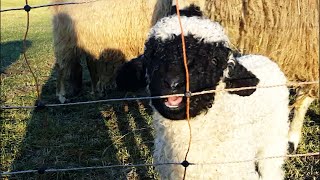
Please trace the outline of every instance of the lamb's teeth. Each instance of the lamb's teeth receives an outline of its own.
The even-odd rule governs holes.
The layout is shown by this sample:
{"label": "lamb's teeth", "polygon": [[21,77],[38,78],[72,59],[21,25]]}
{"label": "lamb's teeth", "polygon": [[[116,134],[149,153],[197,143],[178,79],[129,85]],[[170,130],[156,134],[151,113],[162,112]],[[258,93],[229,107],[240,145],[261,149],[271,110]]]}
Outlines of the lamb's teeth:
{"label": "lamb's teeth", "polygon": [[178,108],[180,106],[176,105],[169,105],[167,104],[165,105],[169,108]]}

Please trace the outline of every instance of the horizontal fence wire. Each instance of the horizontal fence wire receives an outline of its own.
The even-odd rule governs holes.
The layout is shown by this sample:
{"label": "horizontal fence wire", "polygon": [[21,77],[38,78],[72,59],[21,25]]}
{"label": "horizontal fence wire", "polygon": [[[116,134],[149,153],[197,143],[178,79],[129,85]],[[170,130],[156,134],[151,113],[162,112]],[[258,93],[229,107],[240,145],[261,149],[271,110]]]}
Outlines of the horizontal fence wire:
{"label": "horizontal fence wire", "polygon": [[[310,82],[290,82],[285,84],[264,86],[254,86],[250,87],[234,88],[214,90],[209,90],[198,92],[193,92],[190,94],[177,94],[161,96],[136,97],[130,98],[126,98],[110,99],[91,101],[70,103],[60,104],[45,104],[30,106],[1,106],[0,110],[13,109],[29,109],[36,108],[40,106],[45,107],[54,107],[67,106],[89,104],[110,102],[123,101],[142,100],[151,99],[166,98],[174,96],[183,96],[187,97],[200,95],[218,92],[225,91],[236,91],[253,89],[262,88],[271,88],[283,86],[297,86],[315,84],[319,84],[319,81],[312,81]],[[182,165],[183,167],[183,162],[179,163],[175,162],[167,162],[169,163],[147,164],[138,164],[116,165],[97,166],[87,167],[81,167],[58,169],[52,169],[40,168],[36,170],[12,171],[4,172],[0,172],[1,176],[6,176],[22,174],[31,173],[40,173],[38,174],[61,172],[74,171],[103,169],[112,168],[138,167],[154,166],[171,165]],[[260,160],[264,160],[278,158],[306,157],[315,157],[319,158],[320,152],[315,152],[313,153],[299,154],[280,156],[273,156],[269,157],[257,158],[245,160],[218,162],[193,163],[191,162],[188,164],[193,165],[209,165],[220,164],[243,163],[250,162]],[[19,8],[12,8],[0,10],[0,12],[5,12],[12,11],[23,10],[27,11],[26,8],[34,9],[46,7],[67,5],[84,4],[101,1],[103,0],[91,0],[93,1],[74,2],[54,3],[41,5],[29,6],[26,2],[26,6]]]}
{"label": "horizontal fence wire", "polygon": [[[53,3],[40,5],[30,6],[31,9],[43,8],[46,7],[59,6],[68,5],[85,4],[101,1],[104,1],[102,0],[94,0],[90,1],[76,2],[71,2],[57,3]],[[23,7],[18,7],[16,8],[11,8],[0,10],[0,12],[16,11],[21,10],[25,10],[25,8]]]}
{"label": "horizontal fence wire", "polygon": [[[113,168],[144,167],[150,166],[157,167],[155,166],[172,165],[181,165],[182,167],[182,163],[172,162],[167,163],[144,164],[137,164],[117,165],[96,166],[88,167],[78,167],[72,168],[54,169],[50,169],[40,168],[36,170],[31,170],[15,171],[1,172],[1,176],[6,176],[23,174],[32,173],[37,173],[41,174],[48,173],[52,173],[63,172],[72,171],[93,170],[104,169]],[[319,159],[320,153],[320,152],[313,152],[315,153],[296,154],[281,156],[273,156],[260,158],[256,158],[247,160],[235,161],[215,162],[198,163],[194,163],[190,162],[189,165],[209,165],[230,164],[235,164],[240,163],[253,162],[259,160],[263,160],[281,158],[305,157],[318,157]]]}
{"label": "horizontal fence wire", "polygon": [[[166,98],[176,96],[187,96],[186,94],[170,94],[172,95],[155,96],[135,97],[125,98],[121,98],[107,99],[90,101],[78,102],[59,104],[44,104],[41,106],[48,107],[58,107],[65,106],[84,105],[100,103],[116,102],[123,101],[147,100],[153,99]],[[298,86],[307,85],[318,84],[319,86],[319,81],[311,81],[309,82],[289,82],[285,84],[272,85],[266,86],[255,86],[236,88],[230,88],[215,90],[209,90],[198,92],[191,92],[191,96],[195,96],[200,95],[214,93],[224,91],[228,92],[252,89],[265,88],[272,88],[284,86]],[[29,106],[2,106],[1,105],[0,110],[17,109],[31,109],[39,107],[40,106],[35,105],[31,105]],[[187,95],[189,96],[190,94]]]}

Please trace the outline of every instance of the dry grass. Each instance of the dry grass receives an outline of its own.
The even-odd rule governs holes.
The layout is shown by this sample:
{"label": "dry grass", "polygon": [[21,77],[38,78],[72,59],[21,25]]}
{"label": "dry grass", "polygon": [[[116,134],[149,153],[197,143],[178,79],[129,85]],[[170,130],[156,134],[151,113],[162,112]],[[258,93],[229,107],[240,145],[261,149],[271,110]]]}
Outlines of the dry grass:
{"label": "dry grass", "polygon": [[[69,107],[49,108],[41,110],[9,110],[1,111],[0,126],[0,171],[16,171],[42,168],[64,168],[107,165],[109,164],[148,163],[152,162],[153,133],[150,124],[152,120],[150,114],[150,109],[145,103],[129,102],[126,109],[125,102],[117,103],[86,105]],[[25,28],[25,12],[8,12],[1,14],[1,99],[2,105],[33,105],[36,98],[35,84],[21,56],[22,48],[21,44]],[[31,26],[28,38],[28,58],[39,79],[42,89],[42,97],[45,102],[55,103],[55,89],[56,75],[54,69],[54,60],[52,43],[51,18],[50,11],[46,8],[31,11]],[[25,174],[1,178],[6,179],[144,179],[157,179],[152,167],[140,167],[138,168],[118,168],[84,171],[74,171],[59,173],[47,173],[43,175],[35,174]],[[319,152],[320,117],[319,104],[314,103],[308,112],[306,121],[303,131],[303,141],[298,149],[297,153]],[[285,167],[287,179],[315,179],[320,176],[319,158],[295,158],[289,159]],[[82,93],[73,101],[83,101],[95,99],[89,93],[89,83],[88,72],[84,74],[85,82]],[[116,92],[110,92],[110,97],[120,97],[124,95]],[[15,7],[9,0],[1,1],[2,5],[10,2],[10,7]],[[44,2],[39,0],[36,4]]]}

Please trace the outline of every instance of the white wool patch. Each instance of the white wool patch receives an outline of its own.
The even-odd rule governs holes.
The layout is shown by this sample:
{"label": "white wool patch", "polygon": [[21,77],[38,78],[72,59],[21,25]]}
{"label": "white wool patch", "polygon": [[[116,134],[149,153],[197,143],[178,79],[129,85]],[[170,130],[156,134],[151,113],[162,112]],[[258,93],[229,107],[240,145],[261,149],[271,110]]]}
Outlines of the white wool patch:
{"label": "white wool patch", "polygon": [[[289,92],[286,86],[281,86],[272,88],[258,88],[251,96],[241,96],[222,91],[216,93],[214,103],[207,113],[203,113],[191,119],[190,124],[192,136],[187,161],[198,164],[187,168],[186,179],[248,179],[252,180],[265,179],[284,179],[284,175],[282,167],[285,158],[276,158],[265,160],[257,160],[260,175],[256,171],[255,162],[246,160],[263,158],[275,156],[283,156],[287,153],[288,133],[289,126],[288,122],[289,112],[288,106],[289,102]],[[154,111],[153,118],[153,125],[155,130],[154,153],[154,163],[181,162],[184,160],[189,141],[189,127],[187,121],[173,121],[165,118],[153,107]],[[283,84],[286,82],[286,78],[278,66],[268,58],[260,55],[246,55],[235,59],[229,56],[229,63],[237,61],[259,78],[259,85],[263,86]],[[155,166],[162,179],[182,179],[185,169],[181,166]],[[216,89],[223,89],[225,85],[224,81],[220,81]],[[222,163],[225,162],[237,162],[239,161],[246,161],[241,163]]]}
{"label": "white wool patch", "polygon": [[[224,31],[223,27],[218,23],[205,18],[196,16],[197,17],[191,17],[181,16],[181,22],[184,32],[184,36],[191,34],[195,37],[202,40],[207,43],[216,42],[224,42],[225,46],[229,48],[229,40],[227,36]],[[149,33],[148,38],[154,37],[157,39],[161,39],[162,41],[173,38],[173,35],[181,35],[181,30],[177,15],[167,17],[163,18],[154,25]]]}

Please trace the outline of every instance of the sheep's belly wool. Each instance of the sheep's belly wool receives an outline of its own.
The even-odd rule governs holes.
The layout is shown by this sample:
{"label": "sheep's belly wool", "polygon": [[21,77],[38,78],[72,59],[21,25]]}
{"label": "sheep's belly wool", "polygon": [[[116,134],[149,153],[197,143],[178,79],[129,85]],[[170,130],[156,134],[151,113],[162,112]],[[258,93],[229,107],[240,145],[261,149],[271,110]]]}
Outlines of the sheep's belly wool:
{"label": "sheep's belly wool", "polygon": [[[254,158],[259,158],[285,155],[287,149],[288,117],[289,113],[288,106],[288,99],[289,93],[286,86],[278,86],[270,88],[257,88],[255,92],[249,96],[240,96],[223,91],[216,92],[214,104],[207,113],[204,113],[190,120],[191,128],[191,145],[187,160],[190,163],[195,163],[195,165],[189,165],[186,169],[186,179],[258,179],[259,177],[256,171]],[[166,119],[154,109],[154,127],[156,132],[154,157],[155,163],[180,162],[184,160],[187,151],[189,140],[189,128],[186,120],[174,121]],[[282,85],[286,83],[286,78],[275,63],[265,57],[256,55],[249,55],[238,58],[239,62],[259,78],[260,82],[257,86]],[[162,165],[156,167],[160,174],[162,179],[173,179],[182,178],[184,173],[184,167],[180,165]],[[222,81],[216,89],[223,89],[225,85]],[[284,162],[280,159],[280,166]]]}

